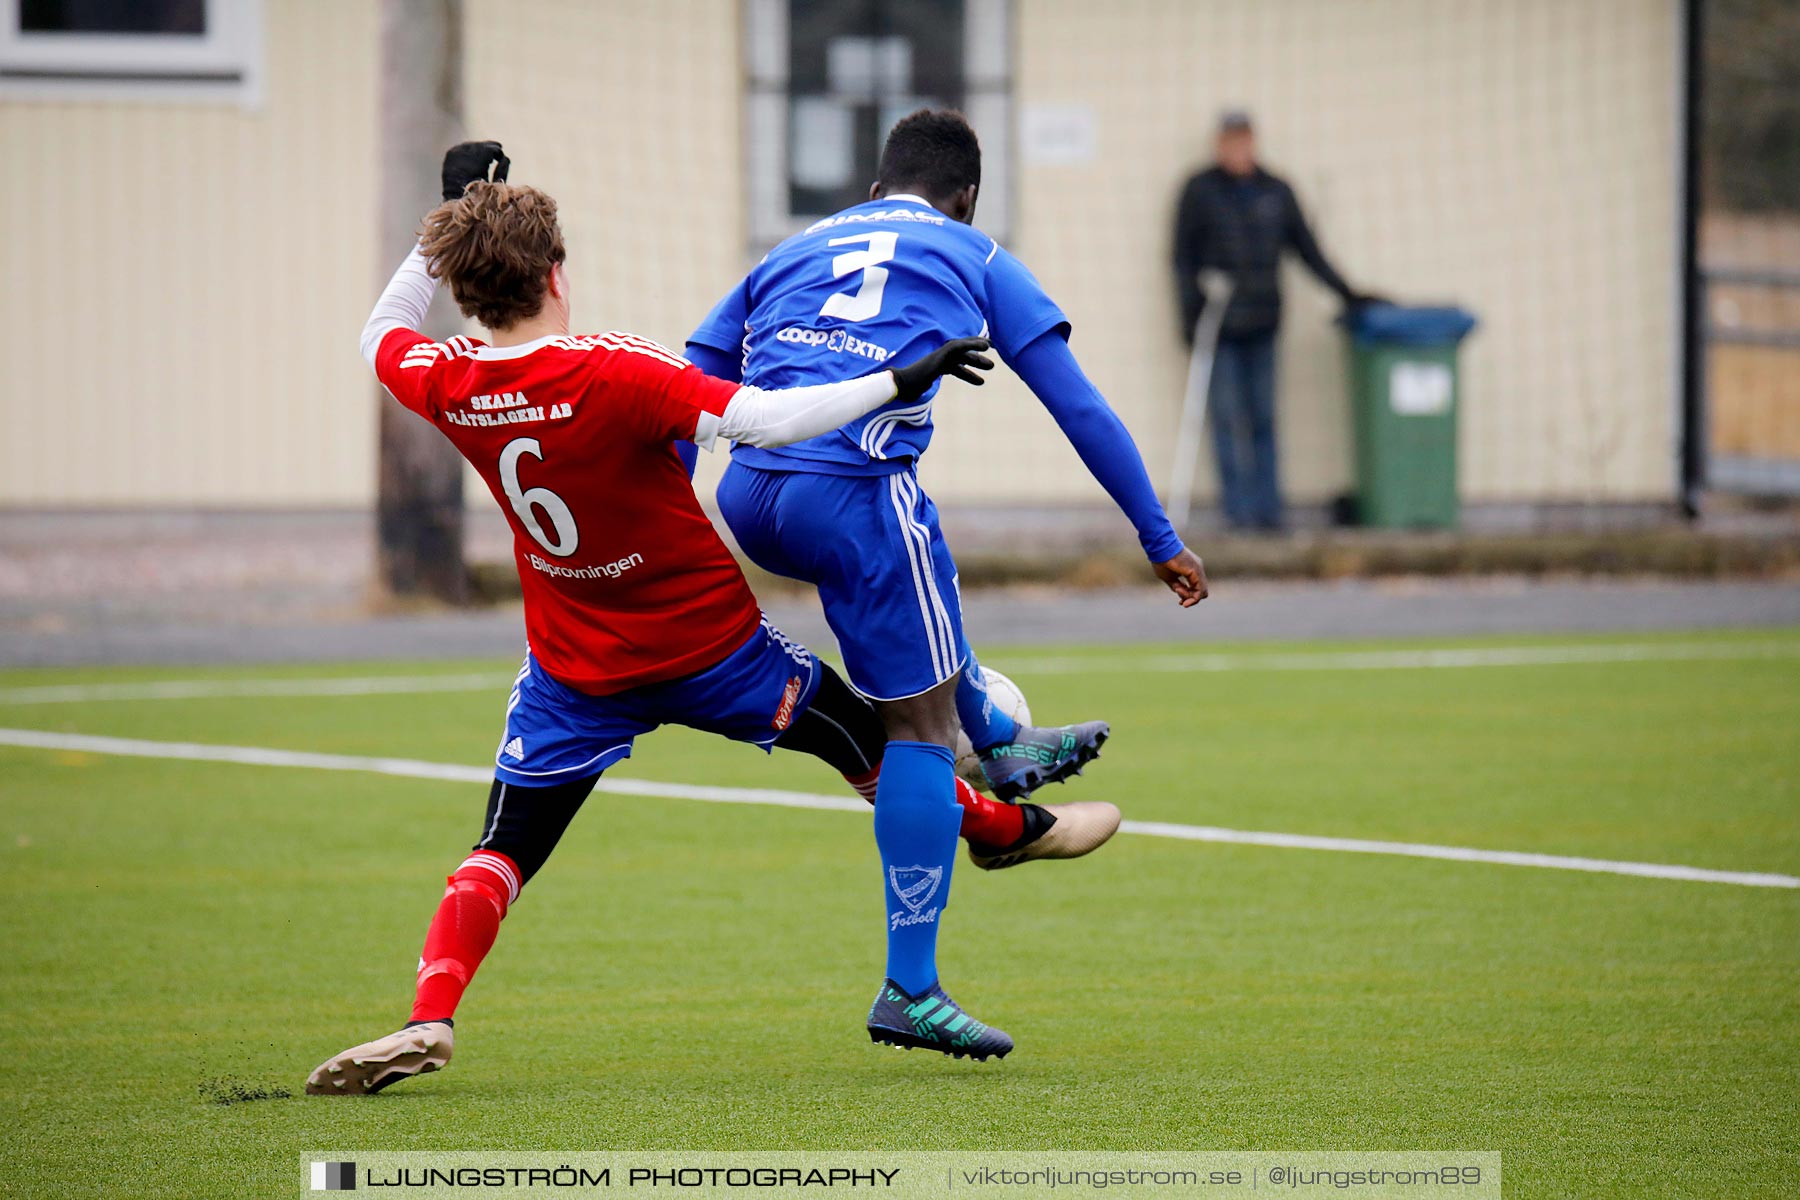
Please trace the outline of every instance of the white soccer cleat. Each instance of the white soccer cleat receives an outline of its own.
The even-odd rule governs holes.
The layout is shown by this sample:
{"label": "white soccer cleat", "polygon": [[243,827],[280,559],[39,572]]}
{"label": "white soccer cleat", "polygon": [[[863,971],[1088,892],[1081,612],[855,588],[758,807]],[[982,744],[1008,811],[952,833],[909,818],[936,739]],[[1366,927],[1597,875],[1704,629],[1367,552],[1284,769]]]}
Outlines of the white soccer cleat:
{"label": "white soccer cleat", "polygon": [[[1082,801],[1063,805],[1020,804],[1027,812],[1026,831],[1019,842],[1007,847],[995,847],[969,842],[969,856],[974,865],[985,870],[996,870],[1039,859],[1069,859],[1084,856],[1104,845],[1117,832],[1121,819],[1120,810],[1110,802]],[[1043,817],[1050,820],[1045,828]]]}
{"label": "white soccer cleat", "polygon": [[308,1095],[360,1095],[373,1094],[394,1083],[417,1075],[436,1071],[448,1064],[453,1050],[453,1029],[449,1023],[436,1021],[406,1027],[386,1036],[341,1052],[315,1069],[308,1078],[305,1090]]}

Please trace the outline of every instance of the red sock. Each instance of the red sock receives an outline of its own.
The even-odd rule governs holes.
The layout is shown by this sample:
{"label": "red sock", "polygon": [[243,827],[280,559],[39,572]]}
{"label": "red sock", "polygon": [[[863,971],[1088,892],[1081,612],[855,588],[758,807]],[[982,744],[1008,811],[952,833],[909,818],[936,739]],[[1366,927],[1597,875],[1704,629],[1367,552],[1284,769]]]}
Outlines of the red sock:
{"label": "red sock", "polygon": [[470,855],[451,877],[429,929],[420,959],[412,1021],[450,1019],[479,965],[493,945],[501,921],[520,887],[518,867],[505,854],[482,849]]}
{"label": "red sock", "polygon": [[1022,836],[1024,816],[1018,807],[982,794],[958,776],[955,781],[958,802],[963,810],[960,832],[964,839],[990,846],[1008,846]]}
{"label": "red sock", "polygon": [[[1023,834],[1023,813],[1015,806],[983,795],[958,776],[955,781],[957,801],[963,810],[960,834],[964,839],[992,846],[1008,846]],[[879,767],[861,776],[845,776],[847,782],[869,802],[873,804]]]}
{"label": "red sock", "polygon": [[843,776],[847,783],[864,799],[870,804],[874,803],[880,771],[879,764],[876,767],[861,775],[854,776],[848,775]]}

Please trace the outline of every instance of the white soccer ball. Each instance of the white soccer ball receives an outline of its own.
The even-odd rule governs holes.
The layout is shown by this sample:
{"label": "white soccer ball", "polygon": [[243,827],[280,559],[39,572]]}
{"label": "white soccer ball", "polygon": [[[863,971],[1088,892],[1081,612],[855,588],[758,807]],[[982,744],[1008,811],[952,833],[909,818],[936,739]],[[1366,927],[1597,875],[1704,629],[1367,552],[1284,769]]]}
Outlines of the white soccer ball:
{"label": "white soccer ball", "polygon": [[[982,667],[981,671],[989,702],[1022,726],[1031,724],[1031,714],[1027,701],[1019,687],[1006,676],[989,667]],[[959,729],[955,767],[958,775],[978,790],[988,792],[988,784],[979,759],[967,735]]]}

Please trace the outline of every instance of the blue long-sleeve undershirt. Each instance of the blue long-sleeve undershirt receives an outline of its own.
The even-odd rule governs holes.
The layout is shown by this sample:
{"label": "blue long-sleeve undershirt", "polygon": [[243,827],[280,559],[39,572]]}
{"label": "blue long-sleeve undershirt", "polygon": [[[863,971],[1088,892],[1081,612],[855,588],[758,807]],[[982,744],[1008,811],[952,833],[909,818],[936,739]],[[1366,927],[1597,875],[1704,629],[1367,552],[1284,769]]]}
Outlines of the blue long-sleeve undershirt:
{"label": "blue long-sleeve undershirt", "polygon": [[742,383],[742,353],[726,351],[696,342],[688,342],[685,348],[685,357],[709,376],[735,383]]}
{"label": "blue long-sleeve undershirt", "polygon": [[1179,554],[1184,544],[1163,510],[1139,452],[1128,430],[1078,364],[1061,329],[1053,329],[1032,341],[1008,362],[1055,420],[1089,471],[1134,525],[1145,554],[1153,562],[1165,562]]}
{"label": "blue long-sleeve undershirt", "polygon": [[[1054,418],[1088,469],[1133,524],[1146,556],[1153,562],[1165,562],[1180,552],[1184,544],[1165,514],[1131,434],[1078,364],[1061,329],[1054,329],[1035,339],[1008,363]],[[690,341],[685,355],[706,374],[730,381],[740,381],[742,364],[740,355]],[[690,442],[680,442],[677,448],[692,475],[699,450]]]}

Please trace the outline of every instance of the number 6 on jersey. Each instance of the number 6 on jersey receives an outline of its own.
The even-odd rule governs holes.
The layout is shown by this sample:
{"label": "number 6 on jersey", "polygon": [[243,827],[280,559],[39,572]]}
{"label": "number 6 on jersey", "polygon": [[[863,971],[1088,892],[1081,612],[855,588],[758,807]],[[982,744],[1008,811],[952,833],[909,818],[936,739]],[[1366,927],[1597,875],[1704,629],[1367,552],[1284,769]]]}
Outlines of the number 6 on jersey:
{"label": "number 6 on jersey", "polygon": [[[575,552],[580,538],[573,514],[561,497],[543,486],[522,491],[518,471],[518,462],[521,455],[528,454],[542,462],[543,455],[540,443],[536,438],[522,437],[509,442],[502,450],[498,466],[503,488],[513,510],[532,537],[550,553],[559,557],[567,557]],[[547,536],[536,515],[538,507],[547,514],[554,529],[554,537]]]}

